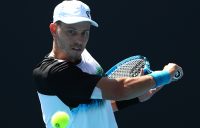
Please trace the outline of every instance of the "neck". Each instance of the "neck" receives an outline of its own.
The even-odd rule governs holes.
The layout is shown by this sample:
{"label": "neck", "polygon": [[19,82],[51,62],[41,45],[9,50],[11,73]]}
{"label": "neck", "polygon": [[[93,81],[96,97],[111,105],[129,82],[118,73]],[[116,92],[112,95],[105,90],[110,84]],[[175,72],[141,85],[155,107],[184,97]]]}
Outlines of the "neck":
{"label": "neck", "polygon": [[[62,60],[66,60],[70,62],[75,63],[78,61],[76,60],[75,60],[69,57],[67,53],[64,52],[60,49],[58,47],[55,41],[53,41],[53,45],[52,49],[50,53],[50,56],[54,57],[56,59]],[[79,59],[78,62],[80,61]]]}
{"label": "neck", "polygon": [[50,56],[52,56],[56,59],[64,60],[68,60],[68,57],[66,53],[65,53],[61,50],[60,50],[55,42],[56,41],[53,41],[53,45],[52,49],[50,53]]}

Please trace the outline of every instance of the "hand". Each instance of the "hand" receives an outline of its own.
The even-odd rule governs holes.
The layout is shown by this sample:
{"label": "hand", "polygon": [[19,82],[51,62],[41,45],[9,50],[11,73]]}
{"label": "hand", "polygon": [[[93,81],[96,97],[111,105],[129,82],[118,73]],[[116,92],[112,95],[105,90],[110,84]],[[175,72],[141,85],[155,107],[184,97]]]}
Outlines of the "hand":
{"label": "hand", "polygon": [[144,102],[148,100],[157,92],[163,88],[163,86],[159,86],[159,87],[151,89],[142,95],[138,97],[138,98],[140,102]]}
{"label": "hand", "polygon": [[169,63],[169,64],[165,66],[163,70],[165,70],[169,72],[171,77],[171,81],[176,81],[177,80],[175,76],[178,71],[179,71],[179,72],[181,76],[177,79],[180,79],[183,75],[183,71],[181,67],[174,63]]}

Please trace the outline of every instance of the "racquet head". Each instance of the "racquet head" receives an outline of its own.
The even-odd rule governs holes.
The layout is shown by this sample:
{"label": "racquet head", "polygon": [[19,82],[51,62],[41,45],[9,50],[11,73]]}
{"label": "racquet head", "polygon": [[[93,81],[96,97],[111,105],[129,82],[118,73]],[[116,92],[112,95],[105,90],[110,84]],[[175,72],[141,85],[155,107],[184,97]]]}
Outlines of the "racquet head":
{"label": "racquet head", "polygon": [[146,74],[150,73],[151,72],[150,68],[150,64],[146,57],[139,55],[135,55],[137,56],[132,56],[128,58],[123,60],[115,65],[109,70],[106,73],[107,77],[111,79],[123,77],[135,77],[139,75],[141,71],[141,69],[145,69],[144,72]]}

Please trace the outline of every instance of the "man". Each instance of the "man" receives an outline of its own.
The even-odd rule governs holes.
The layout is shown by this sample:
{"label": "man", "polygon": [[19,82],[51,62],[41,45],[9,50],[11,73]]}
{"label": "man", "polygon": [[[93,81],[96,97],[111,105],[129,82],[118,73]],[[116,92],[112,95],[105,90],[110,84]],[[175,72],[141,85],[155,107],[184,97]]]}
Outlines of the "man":
{"label": "man", "polygon": [[183,70],[179,66],[173,63],[169,63],[162,71],[156,71],[151,74],[132,78],[109,79],[103,75],[103,70],[93,57],[89,54],[87,50],[85,49],[89,38],[90,28],[92,26],[98,27],[97,23],[91,19],[90,12],[90,8],[85,4],[80,1],[73,0],[71,1],[64,1],[55,7],[53,19],[53,23],[50,24],[50,30],[53,37],[53,44],[52,51],[44,58],[42,62],[37,65],[33,72],[34,79],[41,105],[43,116],[43,118],[47,128],[52,128],[51,123],[51,118],[54,113],[58,111],[63,111],[69,114],[70,118],[70,122],[68,128],[117,128],[117,124],[113,112],[135,103],[147,100],[157,91],[161,88],[160,85],[164,85],[171,82],[177,70]]}

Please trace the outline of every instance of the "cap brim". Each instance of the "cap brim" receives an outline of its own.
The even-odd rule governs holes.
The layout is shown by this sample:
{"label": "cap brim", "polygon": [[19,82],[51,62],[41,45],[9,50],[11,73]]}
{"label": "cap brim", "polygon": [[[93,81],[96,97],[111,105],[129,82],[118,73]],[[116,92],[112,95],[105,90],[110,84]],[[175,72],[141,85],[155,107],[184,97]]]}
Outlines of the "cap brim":
{"label": "cap brim", "polygon": [[94,21],[88,18],[82,17],[67,17],[63,18],[54,18],[57,20],[53,22],[60,21],[61,21],[67,24],[71,24],[78,23],[86,21],[90,22],[91,24],[92,25],[96,27],[98,27],[98,24]]}

